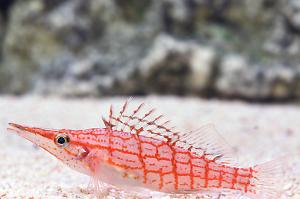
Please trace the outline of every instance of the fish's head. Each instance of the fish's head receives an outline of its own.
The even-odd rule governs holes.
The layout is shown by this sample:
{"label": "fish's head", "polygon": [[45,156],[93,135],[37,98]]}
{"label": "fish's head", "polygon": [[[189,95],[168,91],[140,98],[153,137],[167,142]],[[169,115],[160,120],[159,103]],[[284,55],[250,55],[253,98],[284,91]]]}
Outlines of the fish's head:
{"label": "fish's head", "polygon": [[86,147],[76,144],[75,140],[74,134],[70,132],[73,130],[68,130],[62,129],[56,130],[37,128],[33,127],[29,127],[13,123],[9,123],[10,128],[9,126],[8,130],[14,132],[20,136],[30,141],[48,152],[67,165],[73,169],[85,174],[89,175],[89,170],[88,166],[83,159],[89,154],[89,150]]}

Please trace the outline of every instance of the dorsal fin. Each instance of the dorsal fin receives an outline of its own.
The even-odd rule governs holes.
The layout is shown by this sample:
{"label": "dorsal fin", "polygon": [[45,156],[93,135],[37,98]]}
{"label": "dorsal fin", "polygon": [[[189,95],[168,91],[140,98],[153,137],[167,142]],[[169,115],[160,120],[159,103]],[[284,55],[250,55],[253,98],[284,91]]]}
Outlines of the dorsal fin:
{"label": "dorsal fin", "polygon": [[129,132],[137,135],[141,135],[158,139],[168,142],[171,142],[175,140],[179,139],[179,132],[175,130],[175,127],[170,127],[170,121],[164,119],[164,116],[160,114],[156,114],[155,109],[149,109],[151,110],[145,108],[145,103],[142,103],[130,112],[129,105],[129,100],[126,100],[121,108],[116,115],[113,106],[110,107],[110,111],[108,119],[103,118],[103,121],[106,127],[112,130],[123,131]]}
{"label": "dorsal fin", "polygon": [[213,159],[220,163],[232,165],[236,163],[234,158],[233,152],[231,148],[226,142],[224,138],[218,133],[214,125],[212,124],[207,124],[209,125],[205,125],[198,129],[194,131],[192,131],[181,136],[177,144],[198,154],[200,153],[207,155],[205,156],[210,158],[208,159]]}
{"label": "dorsal fin", "polygon": [[204,155],[208,158],[224,164],[233,164],[232,151],[223,138],[218,133],[213,124],[206,125],[194,131],[183,133],[175,130],[175,127],[169,127],[170,123],[170,120],[165,120],[163,115],[156,114],[155,109],[146,109],[143,102],[132,111],[128,108],[129,104],[129,100],[126,100],[120,110],[115,112],[112,105],[110,108],[109,117],[106,121],[103,117],[103,121],[106,127],[112,130],[123,131],[134,134],[154,138],[165,141],[172,145],[176,145],[200,155]]}

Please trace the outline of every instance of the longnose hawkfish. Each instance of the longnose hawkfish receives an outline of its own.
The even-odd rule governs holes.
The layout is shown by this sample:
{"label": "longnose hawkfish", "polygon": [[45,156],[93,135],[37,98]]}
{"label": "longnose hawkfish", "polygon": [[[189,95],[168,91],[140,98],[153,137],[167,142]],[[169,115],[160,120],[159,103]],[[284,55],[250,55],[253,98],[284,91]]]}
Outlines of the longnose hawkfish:
{"label": "longnose hawkfish", "polygon": [[280,194],[275,186],[278,185],[281,167],[280,161],[275,160],[262,164],[246,167],[240,167],[233,164],[230,151],[224,141],[218,134],[212,125],[207,125],[197,130],[186,133],[181,133],[170,127],[169,122],[164,120],[162,115],[157,115],[154,109],[145,109],[144,103],[130,110],[128,101],[116,112],[111,105],[107,119],[103,118],[105,128],[94,128],[82,130],[71,130],[65,129],[51,130],[10,123],[8,129],[39,146],[73,169],[90,176],[94,185],[95,194],[98,198],[102,198],[101,187],[104,183],[128,191],[150,190],[154,193],[179,194],[195,194],[208,191],[235,191],[246,195],[251,198],[278,198]]}

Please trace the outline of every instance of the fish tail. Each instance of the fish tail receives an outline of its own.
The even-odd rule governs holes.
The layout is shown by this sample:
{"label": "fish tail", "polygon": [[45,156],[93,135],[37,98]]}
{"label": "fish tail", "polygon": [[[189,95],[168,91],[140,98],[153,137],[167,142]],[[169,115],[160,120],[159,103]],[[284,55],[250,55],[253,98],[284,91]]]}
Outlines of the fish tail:
{"label": "fish tail", "polygon": [[253,167],[253,177],[250,183],[251,184],[253,185],[249,195],[252,198],[259,199],[263,198],[264,199],[270,199],[279,198],[282,193],[282,186],[284,182],[283,180],[284,174],[284,166],[286,162],[286,158],[277,158],[277,159],[261,164],[257,165]]}

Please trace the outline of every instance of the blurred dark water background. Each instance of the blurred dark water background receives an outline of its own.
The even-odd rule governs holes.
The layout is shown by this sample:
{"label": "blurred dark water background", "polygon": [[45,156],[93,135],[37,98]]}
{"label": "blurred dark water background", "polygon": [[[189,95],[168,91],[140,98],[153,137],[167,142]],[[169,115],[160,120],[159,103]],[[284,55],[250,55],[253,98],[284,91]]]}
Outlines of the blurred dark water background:
{"label": "blurred dark water background", "polygon": [[27,94],[50,95],[73,97],[121,95],[171,94],[178,95],[193,95],[205,97],[236,98],[254,101],[300,101],[300,0],[125,0],[0,0],[0,93],[18,95]]}

